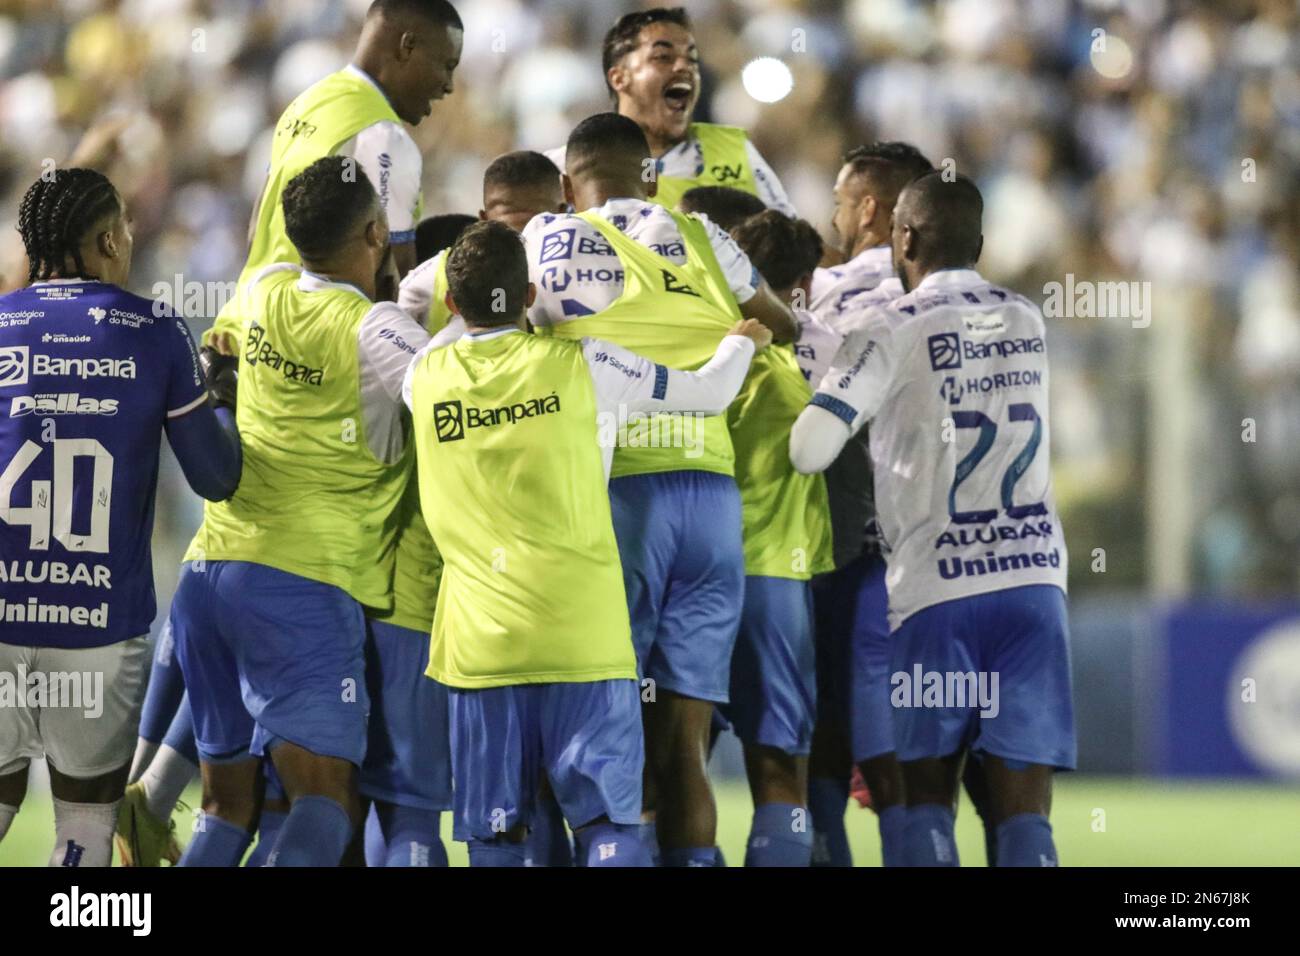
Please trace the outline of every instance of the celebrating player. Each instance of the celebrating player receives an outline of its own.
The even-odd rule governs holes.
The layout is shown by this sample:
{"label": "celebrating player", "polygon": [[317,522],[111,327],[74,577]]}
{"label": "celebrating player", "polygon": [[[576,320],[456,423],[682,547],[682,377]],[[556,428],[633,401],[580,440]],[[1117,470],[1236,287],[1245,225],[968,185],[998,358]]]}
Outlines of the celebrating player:
{"label": "celebrating player", "polygon": [[[734,481],[734,454],[723,418],[658,417],[628,420],[620,434],[610,491],[640,671],[654,685],[656,702],[646,705],[646,737],[651,783],[658,788],[658,840],[670,865],[713,865],[716,816],[705,760],[714,703],[726,702],[730,659],[740,615],[743,580],[740,497]],[[566,151],[565,192],[577,215],[540,215],[524,231],[532,279],[539,289],[528,316],[535,326],[569,338],[591,335],[613,341],[673,368],[693,368],[708,360],[720,339],[742,315],[766,323],[778,339],[789,341],[795,335],[795,320],[728,235],[705,220],[685,216],[648,201],[655,185],[640,176],[650,150],[640,126],[625,117],[606,112],[586,119],[571,132]]]}
{"label": "celebrating player", "polygon": [[1076,764],[1065,600],[1066,548],[1053,504],[1048,456],[1048,378],[1042,315],[1028,299],[987,283],[973,268],[981,250],[982,197],[970,179],[931,172],[904,187],[893,212],[892,260],[907,295],[869,313],[848,339],[791,433],[790,455],[801,472],[824,470],[868,419],[881,530],[887,546],[893,724],[907,801],[904,853],[908,865],[958,865],[952,811],[967,750],[983,762],[997,838],[997,865],[1056,865],[1049,819],[1052,771]]}
{"label": "celebrating player", "polygon": [[606,488],[617,418],[622,411],[692,410],[715,416],[735,397],[754,350],[772,338],[758,322],[738,322],[696,374],[671,370],[610,343],[585,338],[578,342],[526,334],[525,312],[534,294],[521,241],[504,223],[488,222],[469,228],[448,256],[449,306],[466,320],[466,334],[447,347],[445,332],[412,364],[404,391],[413,416],[423,510],[445,560],[427,673],[450,687],[456,837],[469,843],[471,866],[523,866],[524,841],[542,775],[548,780],[589,866],[636,866],[650,863],[638,831],[644,758],[636,665]]}
{"label": "celebrating player", "polygon": [[248,845],[259,808],[260,756],[269,756],[292,805],[267,865],[336,865],[359,818],[356,775],[365,751],[369,704],[364,660],[365,608],[392,607],[394,515],[410,474],[399,389],[412,351],[428,341],[427,333],[394,304],[374,301],[378,275],[388,259],[387,230],[377,194],[363,171],[354,173],[343,156],[318,160],[287,183],[282,202],[285,225],[304,265],[276,264],[253,277],[241,365],[238,419],[244,439],[245,477],[232,501],[209,508],[186,556],[173,608],[173,630],[192,709],[203,778],[205,815],[180,864],[235,866]]}
{"label": "celebrating player", "polygon": [[[185,322],[165,306],[124,292],[134,248],[130,217],[115,187],[98,171],[58,169],[29,187],[20,207],[19,226],[29,262],[29,286],[0,299],[0,518],[0,668],[24,693],[16,706],[0,708],[0,841],[24,798],[30,759],[47,757],[54,800],[56,839],[51,866],[107,866],[141,708],[149,659],[148,632],[155,614],[151,541],[161,433],[164,429],[192,489],[214,502],[230,497],[241,477],[240,444],[228,408],[211,409],[203,373]],[[72,688],[68,699],[26,695],[42,686]]]}
{"label": "celebrating player", "polygon": [[[830,519],[825,482],[820,475],[801,475],[791,467],[788,451],[790,429],[812,394],[791,348],[773,347],[756,359],[745,384],[727,416],[736,455],[736,478],[743,502],[745,573],[743,613],[731,665],[730,702],[725,709],[744,748],[746,768],[755,807],[746,857],[746,866],[809,866],[813,847],[813,829],[808,818],[808,760],[814,727],[816,686],[810,578],[832,568]],[[822,251],[820,239],[811,224],[770,209],[735,226],[732,236],[779,297],[789,302],[804,298]]]}
{"label": "celebrating player", "polygon": [[[560,180],[560,172],[547,157],[537,152],[522,150],[498,156],[485,170],[483,182],[483,206],[478,215],[479,220],[501,221],[520,232],[533,217],[545,213],[560,213],[566,208]],[[398,303],[432,334],[436,334],[449,322],[450,314],[446,305],[446,251],[459,235],[459,231],[437,254],[423,260],[402,280]],[[474,221],[466,216],[465,229]]]}
{"label": "celebrating player", "polygon": [[[701,89],[699,58],[688,15],[683,7],[651,9],[624,14],[606,34],[602,52],[602,70],[617,112],[634,120],[642,129],[651,149],[659,190],[650,198],[670,208],[676,206],[683,193],[694,186],[724,185],[757,195],[766,206],[793,215],[794,211],[778,178],[750,141],[742,128],[691,121]],[[566,167],[564,147],[546,153],[561,170]]]}

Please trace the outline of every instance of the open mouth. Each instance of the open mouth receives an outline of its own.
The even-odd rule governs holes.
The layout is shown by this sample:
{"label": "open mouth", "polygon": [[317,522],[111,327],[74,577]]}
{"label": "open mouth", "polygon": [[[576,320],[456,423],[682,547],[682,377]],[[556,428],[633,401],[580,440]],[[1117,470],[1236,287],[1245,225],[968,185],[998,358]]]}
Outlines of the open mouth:
{"label": "open mouth", "polygon": [[669,84],[664,91],[664,97],[669,109],[675,112],[682,113],[689,108],[694,92],[693,83],[679,80]]}

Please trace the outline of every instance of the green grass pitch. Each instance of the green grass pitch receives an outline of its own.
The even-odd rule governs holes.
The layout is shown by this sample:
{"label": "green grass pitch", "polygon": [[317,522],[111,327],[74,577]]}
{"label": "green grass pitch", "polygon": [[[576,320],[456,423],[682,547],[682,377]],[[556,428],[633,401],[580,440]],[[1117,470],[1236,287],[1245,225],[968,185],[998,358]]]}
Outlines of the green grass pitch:
{"label": "green grass pitch", "polygon": [[[1300,816],[1300,790],[1293,786],[1215,781],[1181,781],[1064,775],[1057,780],[1052,822],[1062,864],[1075,866],[1300,865],[1300,841],[1296,837],[1296,824]],[[0,848],[0,866],[45,865],[53,840],[52,805],[47,794],[31,793]],[[741,781],[724,781],[717,785],[720,844],[730,865],[742,864],[751,808],[747,789]],[[852,802],[846,816],[856,866],[879,866],[880,858],[875,816]],[[963,803],[956,826],[961,858],[965,865],[984,866],[982,830],[968,803]],[[450,841],[450,817],[444,813],[444,837],[454,867],[466,864],[465,845]],[[179,810],[175,818],[183,844],[192,819]],[[192,787],[184,799],[196,806],[198,791]]]}

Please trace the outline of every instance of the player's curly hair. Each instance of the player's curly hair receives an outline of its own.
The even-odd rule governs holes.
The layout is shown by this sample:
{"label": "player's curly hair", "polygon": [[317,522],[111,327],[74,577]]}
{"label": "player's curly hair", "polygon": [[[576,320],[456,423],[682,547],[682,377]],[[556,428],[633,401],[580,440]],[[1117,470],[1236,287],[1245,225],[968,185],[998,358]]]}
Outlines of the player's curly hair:
{"label": "player's curly hair", "polygon": [[354,159],[340,156],[328,156],[315,161],[289,180],[281,198],[286,234],[304,260],[310,262],[328,259],[346,242],[360,219],[371,212],[377,194],[366,173]]}
{"label": "player's curly hair", "polygon": [[641,31],[646,27],[655,23],[668,22],[679,25],[686,29],[691,29],[691,21],[684,7],[659,7],[645,10],[632,12],[622,15],[606,34],[602,48],[602,68],[610,96],[616,95],[608,79],[609,70],[637,47]]}
{"label": "player's curly hair", "polygon": [[878,141],[870,144],[856,147],[845,154],[843,162],[851,167],[855,175],[867,177],[878,199],[889,204],[893,203],[905,185],[935,169],[929,159],[912,144],[900,141]]}
{"label": "player's curly hair", "polygon": [[815,228],[805,220],[790,217],[776,210],[769,209],[750,217],[731,230],[731,235],[773,290],[782,291],[790,289],[802,278],[815,270],[822,256],[823,242]]}
{"label": "player's curly hair", "polygon": [[55,169],[52,175],[44,175],[28,189],[20,205],[18,228],[29,260],[29,283],[61,275],[69,258],[74,262],[77,278],[98,279],[88,274],[80,252],[81,244],[87,233],[105,216],[120,211],[120,199],[117,191],[108,178],[98,171],[82,168]]}

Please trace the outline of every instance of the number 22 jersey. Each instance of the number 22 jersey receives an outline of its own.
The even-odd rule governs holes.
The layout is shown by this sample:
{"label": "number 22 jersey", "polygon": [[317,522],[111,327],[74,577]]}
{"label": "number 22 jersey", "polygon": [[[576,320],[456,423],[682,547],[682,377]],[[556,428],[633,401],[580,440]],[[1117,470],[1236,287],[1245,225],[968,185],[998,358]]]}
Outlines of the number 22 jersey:
{"label": "number 22 jersey", "polygon": [[1023,296],[989,284],[974,270],[944,270],[930,274],[910,293],[870,312],[845,340],[810,403],[837,415],[855,432],[869,420],[877,512],[887,553],[891,629],[927,606],[971,595],[1033,584],[1066,585],[1067,553],[1053,499],[1049,466],[1048,371],[1044,324],[1039,310]]}
{"label": "number 22 jersey", "polygon": [[162,429],[167,420],[192,412],[206,401],[196,350],[184,321],[154,303],[105,282],[55,279],[0,297],[0,643],[63,648],[98,647],[148,633],[156,611],[150,546]]}

